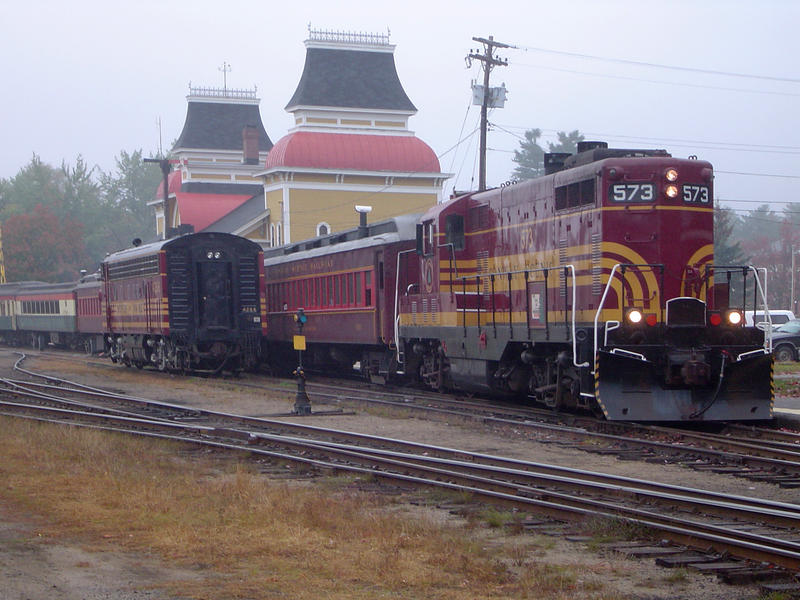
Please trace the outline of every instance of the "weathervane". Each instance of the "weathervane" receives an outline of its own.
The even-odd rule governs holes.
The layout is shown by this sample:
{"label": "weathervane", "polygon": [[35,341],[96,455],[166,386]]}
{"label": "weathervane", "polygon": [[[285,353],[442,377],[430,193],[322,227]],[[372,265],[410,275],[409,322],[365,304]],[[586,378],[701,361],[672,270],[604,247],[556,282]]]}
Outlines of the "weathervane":
{"label": "weathervane", "polygon": [[223,66],[217,69],[223,73],[224,92],[227,93],[227,73],[232,70],[231,66],[227,62],[223,62]]}

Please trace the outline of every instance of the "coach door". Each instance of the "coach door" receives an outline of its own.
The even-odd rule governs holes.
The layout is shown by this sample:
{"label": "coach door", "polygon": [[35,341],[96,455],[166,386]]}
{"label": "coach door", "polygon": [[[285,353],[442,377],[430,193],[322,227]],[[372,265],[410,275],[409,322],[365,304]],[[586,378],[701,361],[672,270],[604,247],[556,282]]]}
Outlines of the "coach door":
{"label": "coach door", "polygon": [[386,307],[385,303],[386,299],[385,290],[384,254],[383,251],[376,251],[376,258],[375,283],[373,296],[376,308],[374,312],[373,329],[374,327],[374,337],[377,341],[383,336],[384,332],[382,326],[382,321],[387,320],[391,320],[393,317],[391,312],[386,312]]}
{"label": "coach door", "polygon": [[215,329],[232,328],[233,324],[233,296],[231,286],[231,264],[226,261],[198,262],[198,289],[199,327]]}

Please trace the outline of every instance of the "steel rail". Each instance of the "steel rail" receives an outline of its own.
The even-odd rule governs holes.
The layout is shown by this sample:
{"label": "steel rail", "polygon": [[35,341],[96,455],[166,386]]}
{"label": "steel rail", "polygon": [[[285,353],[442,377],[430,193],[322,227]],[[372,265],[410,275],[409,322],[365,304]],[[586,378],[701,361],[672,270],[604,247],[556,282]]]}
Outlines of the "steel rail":
{"label": "steel rail", "polygon": [[[640,509],[623,507],[616,503],[595,500],[551,492],[486,477],[432,467],[379,457],[381,463],[397,462],[396,467],[404,472],[391,472],[376,470],[375,459],[368,450],[351,451],[337,450],[347,455],[349,460],[362,459],[372,464],[369,468],[295,456],[254,447],[249,443],[243,446],[203,439],[149,433],[149,435],[273,457],[337,471],[359,472],[397,483],[428,487],[437,486],[469,493],[484,499],[567,520],[581,520],[587,517],[605,517],[646,526],[673,540],[695,547],[712,547],[717,551],[723,551],[752,560],[763,560],[794,571],[800,567],[800,543],[709,524],[685,520]],[[141,426],[147,425],[181,431],[203,432],[208,435],[220,435],[224,431],[195,425],[171,424],[113,416],[112,419]],[[333,452],[333,448],[311,442],[304,442],[306,450]],[[100,415],[89,413],[91,419],[108,419]],[[46,412],[58,412],[58,409],[46,408]],[[542,493],[553,499],[541,499]],[[502,491],[503,486],[513,491]],[[292,445],[300,443],[294,439]],[[413,476],[409,472],[420,473]]]}
{"label": "steel rail", "polygon": [[[394,447],[420,453],[424,452],[441,458],[460,459],[505,467],[526,469],[556,476],[578,476],[585,479],[590,478],[597,482],[607,485],[627,486],[653,492],[690,494],[697,498],[720,500],[720,495],[700,490],[695,490],[629,478],[600,474],[576,469],[473,453],[455,449],[432,446],[399,440],[392,440],[376,436],[307,425],[198,409],[190,409],[169,403],[141,400],[134,397],[134,403],[143,403],[148,407],[164,408],[174,411],[182,411],[196,419],[203,418],[213,421],[294,433],[298,435],[312,435],[324,438],[332,442],[357,440],[362,443]],[[759,505],[765,510],[795,508],[795,505],[761,501]],[[737,497],[739,501],[749,501],[748,497]],[[133,414],[135,418],[143,415]],[[147,415],[151,419],[157,418]]]}

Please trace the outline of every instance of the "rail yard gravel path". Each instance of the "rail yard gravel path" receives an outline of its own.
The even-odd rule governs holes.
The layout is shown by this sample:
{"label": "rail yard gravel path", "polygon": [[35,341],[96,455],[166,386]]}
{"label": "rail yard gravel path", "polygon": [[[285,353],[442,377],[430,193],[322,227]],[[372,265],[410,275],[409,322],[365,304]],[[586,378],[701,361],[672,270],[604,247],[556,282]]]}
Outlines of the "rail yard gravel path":
{"label": "rail yard gravel path", "polygon": [[[166,598],[152,585],[174,578],[185,578],[193,575],[161,564],[156,557],[111,553],[88,553],[76,545],[53,544],[36,533],[43,517],[14,514],[0,503],[0,582],[0,598],[14,600],[42,598],[99,600],[104,598],[159,600]],[[761,497],[786,502],[797,502],[797,491],[672,465],[625,461],[528,439],[522,432],[506,427],[501,433],[473,423],[403,417],[394,411],[357,409],[354,415],[287,417],[283,420],[416,441],[472,451],[569,466],[699,488]],[[287,387],[285,392],[264,392],[248,386],[265,382],[260,378],[245,376],[238,380],[219,381],[113,367],[98,367],[46,357],[31,358],[25,367],[66,377],[91,385],[156,399],[165,386],[169,391],[164,401],[233,413],[265,417],[292,411],[296,389]],[[650,560],[630,561],[585,550],[583,545],[557,540],[547,552],[546,560],[556,564],[603,564],[608,574],[604,581],[611,597],[651,600],[672,598],[701,599],[758,599],[757,588],[723,586],[711,577],[690,572],[677,581]],[[7,374],[15,357],[8,350],[0,350],[0,371]],[[313,410],[330,410],[332,405],[323,403],[310,392]]]}

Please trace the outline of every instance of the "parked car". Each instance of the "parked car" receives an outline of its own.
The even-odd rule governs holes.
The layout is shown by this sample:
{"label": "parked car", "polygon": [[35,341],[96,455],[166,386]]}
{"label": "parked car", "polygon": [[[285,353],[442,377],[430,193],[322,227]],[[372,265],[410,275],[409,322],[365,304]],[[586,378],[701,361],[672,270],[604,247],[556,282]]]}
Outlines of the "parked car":
{"label": "parked car", "polygon": [[775,328],[772,335],[773,345],[773,354],[776,361],[783,362],[797,360],[800,356],[798,349],[800,346],[800,320],[796,319],[787,322]]}
{"label": "parked car", "polygon": [[[758,311],[745,311],[745,325],[749,327],[755,326],[766,331],[767,318],[764,310]],[[770,320],[774,329],[776,326],[784,324],[792,320],[796,320],[793,312],[788,310],[769,310]]]}

